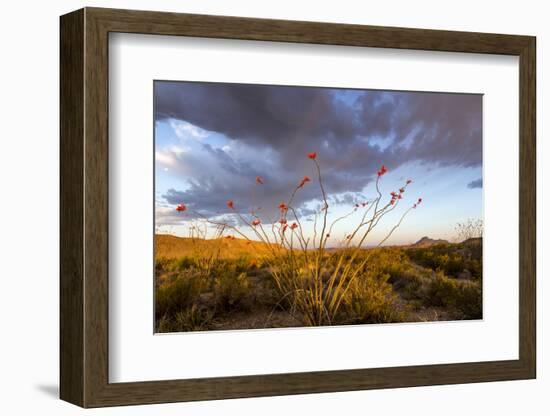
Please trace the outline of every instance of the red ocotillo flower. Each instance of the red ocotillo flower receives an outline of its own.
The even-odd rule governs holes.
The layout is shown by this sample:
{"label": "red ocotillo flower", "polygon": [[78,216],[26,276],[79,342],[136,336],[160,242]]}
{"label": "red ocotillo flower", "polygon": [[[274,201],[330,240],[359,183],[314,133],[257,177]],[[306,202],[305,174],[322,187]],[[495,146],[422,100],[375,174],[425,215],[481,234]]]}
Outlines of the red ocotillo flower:
{"label": "red ocotillo flower", "polygon": [[411,179],[410,179],[409,178],[406,182],[407,185],[413,182],[412,181]]}
{"label": "red ocotillo flower", "polygon": [[282,229],[283,233],[286,232],[286,231],[288,227],[288,226],[289,225],[285,224]]}
{"label": "red ocotillo flower", "polygon": [[307,157],[313,160],[316,159],[317,155],[317,153],[316,152],[315,152],[308,153]]}
{"label": "red ocotillo flower", "polygon": [[185,204],[183,203],[176,205],[176,211],[181,212],[185,211],[187,208]]}
{"label": "red ocotillo flower", "polygon": [[256,219],[252,221],[252,225],[255,226],[259,225],[261,222],[259,219]]}
{"label": "red ocotillo flower", "polygon": [[422,198],[418,198],[417,204],[420,204],[422,202]]}
{"label": "red ocotillo flower", "polygon": [[296,229],[298,227],[297,223],[294,222],[290,227],[292,230]]}
{"label": "red ocotillo flower", "polygon": [[283,202],[282,201],[278,207],[281,212],[284,212],[288,210],[288,209],[287,205]]}
{"label": "red ocotillo flower", "polygon": [[298,188],[302,188],[305,184],[305,183],[310,182],[310,178],[308,176],[304,176],[304,178],[303,178],[298,186]]}
{"label": "red ocotillo flower", "polygon": [[233,209],[234,209],[234,204],[233,200],[228,200],[227,203],[228,208]]}
{"label": "red ocotillo flower", "polygon": [[399,189],[400,194],[401,193],[404,193],[405,192],[405,188],[403,187]]}
{"label": "red ocotillo flower", "polygon": [[283,224],[287,224],[287,220],[285,218],[281,218],[279,221],[279,223],[285,225]]}
{"label": "red ocotillo flower", "polygon": [[256,183],[259,184],[263,184],[264,182],[263,183],[263,178],[259,176],[256,176]]}
{"label": "red ocotillo flower", "polygon": [[380,177],[384,175],[386,172],[387,174],[387,167],[386,169],[385,165],[382,165],[378,171],[378,176]]}

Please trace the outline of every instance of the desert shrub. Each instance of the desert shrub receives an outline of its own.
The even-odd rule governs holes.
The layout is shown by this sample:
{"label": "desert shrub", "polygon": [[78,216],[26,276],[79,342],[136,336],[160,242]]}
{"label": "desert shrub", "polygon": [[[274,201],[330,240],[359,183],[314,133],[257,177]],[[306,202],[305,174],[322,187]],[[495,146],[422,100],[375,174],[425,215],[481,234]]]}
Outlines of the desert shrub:
{"label": "desert shrub", "polygon": [[209,329],[213,316],[212,312],[198,307],[195,305],[192,306],[176,313],[174,317],[174,324],[178,331],[193,331]]}
{"label": "desert shrub", "polygon": [[450,254],[445,254],[439,257],[439,264],[437,269],[445,272],[445,274],[455,276],[463,270],[464,270],[465,262],[463,258],[459,255],[455,253]]}
{"label": "desert shrub", "polygon": [[480,319],[482,316],[482,295],[480,283],[468,281],[459,281],[445,277],[442,273],[438,273],[432,280],[426,291],[426,303],[431,306],[438,306],[452,309],[456,312],[457,318],[468,319]]}
{"label": "desert shrub", "polygon": [[176,270],[183,271],[191,268],[195,268],[198,262],[194,259],[189,257],[182,257],[174,261]]}
{"label": "desert shrub", "polygon": [[271,277],[269,274],[267,267],[263,262],[261,259],[252,258],[249,262],[248,268],[245,272],[250,276],[266,277],[266,278],[270,279]]}
{"label": "desert shrub", "polygon": [[248,256],[241,256],[234,259],[229,258],[223,259],[219,259],[212,265],[207,274],[205,273],[203,274],[207,275],[213,279],[223,276],[237,276],[241,273],[247,273],[250,269],[253,264],[252,258]]}
{"label": "desert shrub", "polygon": [[478,280],[482,278],[482,264],[480,261],[472,260],[468,260],[465,265],[465,269],[469,270],[472,274],[472,278],[473,277]]}
{"label": "desert shrub", "polygon": [[344,318],[346,323],[358,324],[367,323],[380,323],[395,322],[403,320],[403,316],[397,309],[395,304],[396,296],[393,292],[392,285],[387,282],[390,274],[374,275],[370,273],[363,276],[355,281],[346,297],[344,304]]}
{"label": "desert shrub", "polygon": [[168,271],[171,261],[168,259],[163,257],[161,258],[156,258],[155,263],[155,272],[158,273]]}
{"label": "desert shrub", "polygon": [[171,317],[181,310],[192,306],[198,299],[204,284],[201,278],[197,276],[186,276],[177,278],[173,283],[168,285],[159,287],[156,292],[155,307],[155,314],[158,320],[164,316]]}
{"label": "desert shrub", "polygon": [[266,308],[271,310],[278,309],[288,309],[290,306],[288,302],[285,302],[277,288],[275,282],[271,277],[268,269],[260,269],[255,267],[248,270],[247,275],[251,288],[249,292],[253,300],[254,307]]}
{"label": "desert shrub", "polygon": [[369,271],[388,275],[387,282],[391,284],[395,290],[400,292],[403,297],[407,299],[418,299],[422,288],[430,278],[433,272],[413,264],[412,264],[402,248],[382,248],[377,250],[371,257],[369,267]]}
{"label": "desert shrub", "polygon": [[176,272],[180,272],[185,271],[191,269],[195,269],[193,260],[188,257],[181,257],[179,258],[157,258],[155,262],[155,271],[157,276],[162,274]]}
{"label": "desert shrub", "polygon": [[242,273],[247,271],[251,266],[255,264],[255,263],[250,256],[241,256],[234,260],[233,260],[232,264],[235,269],[236,273]]}
{"label": "desert shrub", "polygon": [[465,264],[465,268],[471,272],[473,277],[477,279],[481,280],[482,276],[482,247],[481,240],[474,240],[465,242],[460,245],[463,249],[462,250],[467,253],[467,260]]}
{"label": "desert shrub", "polygon": [[464,243],[459,245],[444,244],[440,244],[428,247],[416,248],[411,248],[406,251],[409,258],[416,263],[424,267],[443,272],[445,275],[457,277],[463,270],[469,270],[474,278],[480,279],[482,273],[481,250],[481,244],[472,244]]}
{"label": "desert shrub", "polygon": [[226,311],[236,309],[236,308],[245,309],[250,306],[246,301],[250,285],[246,273],[241,273],[237,275],[230,270],[226,272],[218,274],[214,281],[214,295],[216,303],[216,307]]}
{"label": "desert shrub", "polygon": [[228,258],[224,259],[219,258],[207,261],[202,258],[186,256],[175,259],[158,259],[156,266],[156,270],[161,273],[172,272],[178,272],[177,276],[188,275],[201,275],[204,279],[211,278],[215,278],[220,275],[225,274],[232,273],[236,275],[247,271],[252,267],[257,267],[258,263],[248,256],[242,256],[235,259]]}
{"label": "desert shrub", "polygon": [[435,270],[440,269],[442,265],[449,259],[444,256],[447,254],[446,246],[442,244],[424,248],[412,248],[406,251],[410,259],[416,263],[422,266]]}
{"label": "desert shrub", "polygon": [[413,267],[409,267],[404,269],[400,275],[396,277],[393,277],[389,280],[392,284],[395,290],[399,291],[405,299],[421,299],[424,287],[430,282],[432,273]]}
{"label": "desert shrub", "polygon": [[371,261],[378,267],[385,272],[391,275],[400,273],[403,269],[406,264],[408,259],[402,249],[398,248],[380,248],[373,251],[376,253],[371,256]]}
{"label": "desert shrub", "polygon": [[171,321],[168,316],[164,315],[160,319],[156,320],[156,332],[164,333],[167,332],[171,332],[172,330],[172,325]]}
{"label": "desert shrub", "polygon": [[473,260],[481,261],[482,259],[482,248],[483,250],[481,238],[476,240],[472,240],[461,243],[459,246],[464,248],[464,249],[468,250],[470,259]]}
{"label": "desert shrub", "polygon": [[165,315],[158,321],[157,328],[157,332],[172,332],[195,331],[206,330],[211,328],[213,314],[212,312],[194,305],[190,306],[177,312],[172,316]]}

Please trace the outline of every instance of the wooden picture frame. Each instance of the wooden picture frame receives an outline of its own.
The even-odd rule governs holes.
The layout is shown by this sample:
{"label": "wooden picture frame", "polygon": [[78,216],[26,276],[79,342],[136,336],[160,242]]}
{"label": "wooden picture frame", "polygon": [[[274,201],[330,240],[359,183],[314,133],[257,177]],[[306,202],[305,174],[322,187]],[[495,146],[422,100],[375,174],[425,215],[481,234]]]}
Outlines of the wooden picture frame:
{"label": "wooden picture frame", "polygon": [[[535,57],[535,37],[522,36],[321,23],[92,8],[86,8],[62,16],[60,21],[61,109],[60,231],[61,235],[60,258],[60,395],[62,399],[83,407],[94,407],[343,391],[385,388],[527,379],[536,377],[536,319],[535,290],[536,240]],[[281,374],[123,383],[109,383],[108,372],[108,64],[108,36],[110,32],[340,45],[473,53],[514,55],[519,57],[520,183],[519,266],[519,360],[514,360]]]}

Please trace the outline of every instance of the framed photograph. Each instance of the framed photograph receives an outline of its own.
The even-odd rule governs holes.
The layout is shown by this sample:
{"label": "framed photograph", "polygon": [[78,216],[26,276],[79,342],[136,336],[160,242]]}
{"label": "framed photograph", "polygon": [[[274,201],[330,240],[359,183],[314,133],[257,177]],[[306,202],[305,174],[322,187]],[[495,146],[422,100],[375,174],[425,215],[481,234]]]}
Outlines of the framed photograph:
{"label": "framed photograph", "polygon": [[85,407],[93,407],[525,379],[536,378],[535,287],[536,218],[535,139],[535,37],[91,8],[61,16],[61,294],[61,399]]}

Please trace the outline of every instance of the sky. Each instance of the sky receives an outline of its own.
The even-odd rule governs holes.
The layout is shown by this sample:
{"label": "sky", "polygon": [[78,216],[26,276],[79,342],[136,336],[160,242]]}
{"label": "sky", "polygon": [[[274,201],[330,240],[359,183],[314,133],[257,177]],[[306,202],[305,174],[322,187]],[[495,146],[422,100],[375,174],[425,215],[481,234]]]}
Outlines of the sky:
{"label": "sky", "polygon": [[[412,180],[395,209],[381,220],[366,240],[365,245],[377,245],[399,221],[404,212],[422,197],[422,204],[412,210],[384,244],[410,244],[425,236],[455,240],[455,225],[470,218],[482,218],[482,94],[462,94],[218,83],[154,81],[155,155],[155,220],[157,232],[188,236],[190,227],[206,218],[235,225],[250,238],[255,235],[227,206],[227,200],[233,200],[236,212],[249,219],[251,210],[257,211],[264,225],[279,219],[278,205],[288,198],[305,175],[312,179],[296,192],[292,206],[298,211],[305,236],[312,236],[315,216],[323,205],[315,162],[306,156],[315,151],[328,199],[328,222],[351,212],[350,216],[339,222],[331,234],[329,245],[336,246],[355,228],[362,215],[362,206],[354,213],[355,204],[372,201],[377,195],[375,185],[379,168],[382,164],[389,170],[380,178],[379,186],[384,204],[390,200],[390,192],[397,191],[408,179]],[[175,207],[182,202],[188,209],[184,212],[176,212]],[[256,176],[262,177],[263,185],[256,182]]]}

